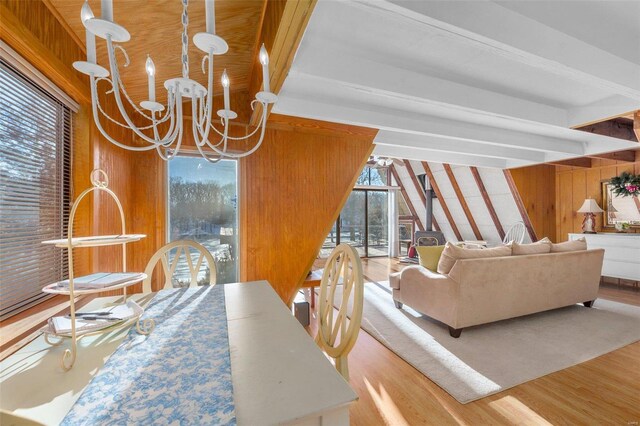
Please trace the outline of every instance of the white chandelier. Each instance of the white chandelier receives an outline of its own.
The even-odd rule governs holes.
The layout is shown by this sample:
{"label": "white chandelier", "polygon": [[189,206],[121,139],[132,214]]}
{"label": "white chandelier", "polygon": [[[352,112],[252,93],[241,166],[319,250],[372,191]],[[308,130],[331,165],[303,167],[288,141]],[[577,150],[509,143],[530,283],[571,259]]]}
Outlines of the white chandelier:
{"label": "white chandelier", "polygon": [[[248,135],[241,137],[228,136],[230,120],[237,118],[237,114],[230,109],[229,90],[230,82],[225,69],[221,78],[224,95],[224,108],[216,112],[223,130],[218,130],[212,123],[213,93],[213,60],[215,55],[222,55],[229,50],[225,40],[215,34],[215,11],[214,0],[205,0],[206,18],[206,32],[197,33],[193,38],[193,44],[205,53],[202,62],[202,72],[207,74],[207,88],[189,77],[188,38],[188,0],[182,0],[182,76],[166,80],[163,85],[167,91],[167,106],[156,101],[155,90],[155,66],[151,58],[147,57],[145,69],[148,75],[148,85],[149,99],[141,102],[139,107],[130,99],[121,80],[116,53],[116,48],[124,54],[125,68],[129,63],[127,53],[120,44],[130,40],[130,33],[123,27],[113,22],[113,0],[101,0],[101,18],[95,18],[87,0],[81,8],[81,18],[86,30],[87,60],[74,62],[74,68],[90,77],[93,116],[96,126],[105,138],[119,147],[133,151],[145,151],[156,149],[162,160],[170,160],[177,154],[181,146],[185,121],[183,114],[183,98],[191,98],[191,126],[196,147],[203,158],[210,162],[217,162],[224,158],[240,158],[250,155],[258,149],[264,138],[268,105],[277,102],[277,96],[270,92],[268,69],[269,57],[263,44],[260,50],[259,59],[262,65],[263,77],[263,91],[258,92],[250,105],[253,110],[256,102],[262,104],[262,115],[255,129]],[[134,132],[137,137],[146,143],[142,146],[126,145],[116,140],[105,131],[100,122],[100,114],[115,123]],[[99,103],[97,83],[105,80],[111,87],[107,93],[112,93],[124,123],[108,115]],[[110,71],[96,63],[95,35],[106,40]],[[230,150],[227,142],[245,140],[254,136],[259,130],[259,137],[253,147],[245,151]],[[147,121],[141,126],[135,125],[125,109],[123,99]],[[158,127],[163,124],[169,128],[161,135]],[[215,139],[212,143],[209,135]]]}

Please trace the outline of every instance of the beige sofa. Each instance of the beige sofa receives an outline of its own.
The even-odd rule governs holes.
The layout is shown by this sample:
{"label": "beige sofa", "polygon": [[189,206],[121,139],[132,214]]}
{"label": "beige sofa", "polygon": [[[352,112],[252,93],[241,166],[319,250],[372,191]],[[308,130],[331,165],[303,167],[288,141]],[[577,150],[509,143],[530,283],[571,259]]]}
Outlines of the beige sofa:
{"label": "beige sofa", "polygon": [[450,272],[445,275],[432,272],[422,266],[412,266],[390,276],[394,302],[399,309],[405,304],[449,326],[451,337],[459,337],[463,328],[581,303],[588,307],[597,297],[604,253],[602,249],[569,252],[457,260]]}

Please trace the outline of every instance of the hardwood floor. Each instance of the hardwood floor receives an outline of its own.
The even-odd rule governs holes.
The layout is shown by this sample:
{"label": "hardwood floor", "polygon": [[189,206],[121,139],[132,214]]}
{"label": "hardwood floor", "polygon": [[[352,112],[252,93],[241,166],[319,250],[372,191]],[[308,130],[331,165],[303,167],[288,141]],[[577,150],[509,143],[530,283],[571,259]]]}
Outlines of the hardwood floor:
{"label": "hardwood floor", "polygon": [[[462,405],[426,377],[365,332],[361,331],[357,343],[349,357],[350,381],[360,400],[350,409],[352,425],[492,425],[513,424],[530,425],[553,424],[604,424],[637,425],[640,421],[640,342],[575,366],[523,384],[486,398]],[[405,266],[387,258],[363,259],[365,281],[386,281],[389,272],[400,270]],[[602,286],[600,294],[602,298],[640,306],[640,290],[608,284]],[[315,324],[313,320],[310,332],[315,336]]]}

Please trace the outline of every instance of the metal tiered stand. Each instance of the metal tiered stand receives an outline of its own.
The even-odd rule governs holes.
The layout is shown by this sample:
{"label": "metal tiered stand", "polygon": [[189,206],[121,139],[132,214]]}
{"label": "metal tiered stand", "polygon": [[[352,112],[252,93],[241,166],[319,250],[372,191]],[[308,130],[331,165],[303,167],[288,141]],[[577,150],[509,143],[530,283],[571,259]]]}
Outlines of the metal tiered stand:
{"label": "metal tiered stand", "polygon": [[[92,186],[81,193],[72,206],[67,227],[67,239],[44,241],[43,244],[48,244],[68,250],[68,281],[53,283],[44,288],[42,292],[63,295],[68,295],[70,300],[70,317],[71,331],[65,333],[57,332],[53,324],[53,318],[49,320],[49,324],[43,329],[45,339],[50,345],[57,346],[67,339],[71,339],[70,348],[66,349],[62,358],[62,368],[66,371],[70,370],[75,363],[77,352],[77,343],[82,337],[106,332],[131,325],[135,323],[137,332],[146,335],[153,330],[155,323],[153,319],[139,320],[145,310],[133,300],[127,300],[127,287],[143,281],[148,276],[143,273],[138,273],[130,279],[99,288],[79,289],[74,289],[74,282],[83,278],[74,276],[74,249],[103,246],[122,245],[122,272],[126,272],[126,247],[127,243],[138,241],[147,236],[140,234],[126,234],[125,227],[125,220],[122,206],[117,196],[108,187],[108,177],[103,170],[97,169],[92,171],[90,177]],[[77,208],[83,199],[91,193],[103,192],[109,195],[115,202],[119,210],[121,222],[121,235],[92,236],[88,237],[73,237],[73,226]],[[98,322],[96,327],[77,331],[75,301],[76,296],[110,291],[123,288],[123,303],[131,309],[132,316],[126,319],[115,323],[107,321]]]}

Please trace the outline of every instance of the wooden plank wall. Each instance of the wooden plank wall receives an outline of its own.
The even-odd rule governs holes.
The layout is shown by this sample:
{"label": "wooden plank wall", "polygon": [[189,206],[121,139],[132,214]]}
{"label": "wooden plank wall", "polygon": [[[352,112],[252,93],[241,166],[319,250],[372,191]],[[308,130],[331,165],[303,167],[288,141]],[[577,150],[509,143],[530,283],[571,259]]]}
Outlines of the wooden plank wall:
{"label": "wooden plank wall", "polygon": [[[581,232],[581,227],[583,215],[575,211],[583,204],[585,198],[594,198],[602,208],[602,198],[601,181],[609,179],[625,171],[640,174],[640,160],[633,163],[593,158],[591,168],[575,168],[558,166],[556,173],[556,229],[558,240],[565,241],[568,233]],[[596,215],[597,231],[602,231],[602,215]],[[633,228],[631,232],[640,232],[639,228]]]}
{"label": "wooden plank wall", "polygon": [[[88,78],[74,70],[71,65],[73,61],[85,59],[81,48],[43,1],[0,0],[0,11],[2,15],[2,39],[81,105],[78,113],[74,115],[73,158],[72,166],[74,199],[90,185],[89,174],[93,168],[102,168],[110,177],[110,187],[119,197],[123,205],[128,232],[143,233],[148,235],[147,239],[129,246],[127,260],[129,270],[143,270],[146,263],[156,249],[164,244],[165,224],[165,211],[164,164],[154,152],[143,154],[122,150],[104,139],[94,125],[91,111],[89,82]],[[95,233],[119,233],[119,218],[114,204],[103,197],[84,202],[79,210],[74,232],[77,236]],[[115,248],[83,249],[76,253],[76,275],[96,271],[112,270],[114,264],[120,266],[120,256]],[[125,130],[110,122],[103,122],[105,129],[117,139],[124,140],[131,137]],[[115,114],[113,102],[107,102],[105,107],[110,114]]]}
{"label": "wooden plank wall", "polygon": [[[262,146],[255,154],[240,160],[240,280],[245,281],[268,279],[285,303],[290,301],[314,262],[325,238],[334,223],[373,147],[374,132],[365,136],[350,134],[327,133],[320,123],[305,119],[305,124],[296,126],[289,130],[281,129],[268,129]],[[318,124],[318,131],[312,130]],[[303,120],[295,119],[298,124]]]}
{"label": "wooden plank wall", "polygon": [[512,178],[515,183],[537,237],[540,239],[544,237],[549,237],[553,242],[557,239],[555,219],[556,203],[555,166],[547,165],[537,165],[528,167],[513,169],[510,170]]}
{"label": "wooden plank wall", "polygon": [[[602,208],[602,197],[601,182],[618,175],[624,171],[640,174],[640,160],[633,163],[620,161],[592,158],[590,168],[544,165],[540,165],[516,169],[512,169],[511,173],[531,219],[533,225],[539,237],[547,236],[554,241],[566,241],[568,233],[580,233],[583,215],[576,212],[580,207],[586,198],[594,198]],[[596,218],[597,226],[597,231],[602,231],[602,216],[598,214]],[[640,232],[639,228],[635,228],[630,232]]]}

